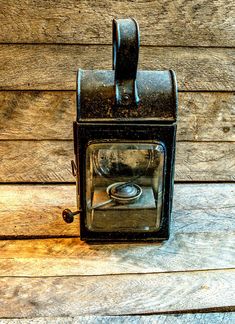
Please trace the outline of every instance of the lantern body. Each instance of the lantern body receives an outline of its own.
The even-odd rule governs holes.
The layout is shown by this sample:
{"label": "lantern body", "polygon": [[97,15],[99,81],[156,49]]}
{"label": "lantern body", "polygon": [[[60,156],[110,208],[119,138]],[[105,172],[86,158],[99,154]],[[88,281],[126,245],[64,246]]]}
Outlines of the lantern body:
{"label": "lantern body", "polygon": [[[74,124],[74,140],[75,160],[77,171],[77,191],[78,207],[80,211],[80,221],[81,239],[91,241],[146,241],[163,240],[169,237],[170,220],[172,205],[175,151],[177,100],[177,94],[175,76],[172,71],[140,71],[129,79],[123,76],[118,79],[118,74],[115,69],[110,71],[79,70],[77,81],[77,118]],[[134,29],[133,20],[128,19],[114,22],[119,25],[119,31],[127,25]],[[122,36],[126,39],[126,33]],[[115,54],[117,61],[119,56]]]}

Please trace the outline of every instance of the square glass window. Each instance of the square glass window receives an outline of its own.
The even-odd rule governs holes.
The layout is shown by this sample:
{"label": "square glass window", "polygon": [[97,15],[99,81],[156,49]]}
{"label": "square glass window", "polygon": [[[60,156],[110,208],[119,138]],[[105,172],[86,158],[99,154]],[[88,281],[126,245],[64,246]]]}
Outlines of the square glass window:
{"label": "square glass window", "polygon": [[164,143],[158,142],[113,142],[107,141],[102,143],[92,143],[87,147],[86,156],[86,226],[90,231],[101,232],[150,232],[157,231],[160,225],[163,203],[165,151]]}

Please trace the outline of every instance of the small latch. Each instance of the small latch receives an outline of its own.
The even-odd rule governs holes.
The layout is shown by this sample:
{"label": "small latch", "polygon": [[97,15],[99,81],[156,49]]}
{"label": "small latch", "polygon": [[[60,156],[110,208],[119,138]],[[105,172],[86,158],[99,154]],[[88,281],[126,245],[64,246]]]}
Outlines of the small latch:
{"label": "small latch", "polygon": [[[74,221],[74,217],[79,214],[80,214],[81,210],[76,210],[78,211],[73,212],[69,209],[64,209],[66,210],[63,210],[62,214],[63,220],[67,223],[72,223]],[[72,159],[71,161],[72,173],[75,178],[77,175],[77,167],[74,161]]]}
{"label": "small latch", "polygon": [[81,213],[81,210],[76,210],[78,211],[73,212],[69,209],[65,209],[62,214],[63,220],[67,223],[72,223],[74,220],[74,216],[75,216]]}
{"label": "small latch", "polygon": [[77,175],[77,167],[74,161],[72,159],[71,161],[72,173],[75,178]]}

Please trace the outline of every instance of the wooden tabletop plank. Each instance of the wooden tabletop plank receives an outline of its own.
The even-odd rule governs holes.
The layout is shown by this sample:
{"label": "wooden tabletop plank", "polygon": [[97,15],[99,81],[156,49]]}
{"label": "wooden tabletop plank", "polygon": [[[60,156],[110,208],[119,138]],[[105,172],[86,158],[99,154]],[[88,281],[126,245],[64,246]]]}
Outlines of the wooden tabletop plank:
{"label": "wooden tabletop plank", "polygon": [[[0,185],[0,217],[1,221],[0,234],[1,238],[7,237],[58,236],[79,236],[79,218],[75,218],[74,222],[70,224],[66,224],[62,219],[61,214],[64,208],[76,209],[76,192],[75,185]],[[235,227],[234,219],[235,215],[234,200],[235,202],[235,184],[175,184],[174,193],[174,206],[173,211],[174,229],[174,233],[223,233],[229,230],[234,231]]]}
{"label": "wooden tabletop plank", "polygon": [[[112,63],[112,50],[111,46],[53,45],[0,45],[1,74],[0,85],[0,89],[4,90],[9,89],[27,90],[31,89],[46,90],[75,90],[76,86],[76,72],[78,68],[99,69],[111,69]],[[235,74],[234,59],[235,48],[211,48],[153,47],[142,47],[140,50],[140,61],[139,68],[149,70],[173,69],[176,71],[180,90],[205,91],[233,91],[235,87],[234,72]]]}
{"label": "wooden tabletop plank", "polygon": [[56,276],[77,275],[82,276],[137,273],[141,274],[146,273],[156,273],[199,270],[217,269],[226,269],[235,268],[235,254],[234,250],[235,242],[235,231],[228,230],[227,233],[197,233],[197,228],[195,223],[194,227],[196,233],[177,233],[173,229],[171,239],[163,243],[107,244],[90,244],[83,242],[78,238],[44,239],[18,240],[0,240],[1,257],[0,255],[0,277],[5,276],[25,276],[29,277],[42,276]]}
{"label": "wooden tabletop plank", "polygon": [[[0,139],[72,139],[72,123],[75,119],[76,101],[76,91],[0,91],[0,130]],[[235,141],[235,97],[233,92],[214,92],[208,93],[188,92],[181,92],[179,95],[179,121],[177,131],[177,136],[178,140],[191,141]]]}
{"label": "wooden tabletop plank", "polygon": [[129,0],[122,1],[98,0],[88,2],[84,0],[77,2],[73,0],[67,0],[59,1],[55,6],[51,2],[26,0],[20,1],[13,0],[9,1],[4,1],[1,5],[1,33],[0,42],[10,43],[14,42],[21,43],[105,43],[112,43],[112,19],[117,17],[122,18],[130,16],[136,18],[140,25],[141,39],[141,44],[168,45],[214,46],[235,46],[234,40],[233,15],[235,10],[233,1],[213,0],[208,2],[172,0],[167,2],[163,0],[158,1],[156,0],[146,2],[139,0],[134,2]]}
{"label": "wooden tabletop plank", "polygon": [[1,319],[1,324],[32,324],[30,323],[39,324],[59,324],[92,324],[96,323],[109,324],[134,324],[138,323],[143,324],[185,324],[197,324],[201,323],[206,324],[216,323],[230,324],[235,321],[235,312],[214,312],[212,313],[200,313],[178,314],[151,315],[114,316],[89,315],[68,317],[70,316],[56,317],[43,317],[31,318],[33,317],[27,319],[23,318],[19,319]]}
{"label": "wooden tabletop plank", "polygon": [[70,208],[75,211],[76,205],[76,189],[75,185],[6,185],[4,184],[0,186],[0,217],[1,221],[0,232],[0,237],[21,237],[44,236],[48,237],[53,236],[79,236],[79,223],[77,218],[69,226],[62,220],[62,211],[66,208]]}
{"label": "wooden tabletop plank", "polygon": [[[75,180],[71,172],[71,165],[70,161],[74,158],[73,145],[73,141],[58,141],[0,141],[0,182],[70,182]],[[235,168],[234,161],[235,142],[178,142],[176,153],[176,172],[175,179],[178,181],[234,181]]]}
{"label": "wooden tabletop plank", "polygon": [[79,276],[22,278],[16,277],[4,277],[0,278],[1,295],[0,296],[0,317],[11,317],[62,316],[93,315],[109,315],[154,314],[169,311],[201,311],[216,308],[217,310],[234,307],[235,299],[234,283],[235,281],[235,271],[229,270],[218,270],[214,271],[201,271],[189,272],[156,274],[101,276]]}

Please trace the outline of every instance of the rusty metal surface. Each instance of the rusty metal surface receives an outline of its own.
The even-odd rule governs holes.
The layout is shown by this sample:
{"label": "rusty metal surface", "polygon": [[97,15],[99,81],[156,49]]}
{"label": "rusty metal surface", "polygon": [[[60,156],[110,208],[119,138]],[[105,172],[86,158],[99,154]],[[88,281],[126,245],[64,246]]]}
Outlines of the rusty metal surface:
{"label": "rusty metal surface", "polygon": [[[77,117],[74,123],[74,146],[76,163],[72,163],[73,173],[76,177],[77,187],[78,211],[74,212],[66,209],[63,214],[63,218],[67,223],[72,222],[75,215],[80,214],[80,232],[82,240],[91,241],[145,241],[164,240],[169,237],[173,192],[176,132],[177,104],[177,89],[174,71],[137,71],[139,50],[139,31],[137,22],[133,19],[119,19],[113,21],[113,70],[79,70],[77,81]],[[91,226],[88,208],[91,200],[87,195],[91,180],[88,173],[89,168],[87,153],[91,145],[105,143],[112,151],[110,157],[111,163],[114,152],[111,148],[114,143],[138,143],[161,143],[164,153],[163,165],[161,177],[162,184],[160,200],[154,196],[156,206],[161,206],[158,216],[158,227],[153,230],[145,230],[148,226],[139,232],[135,227],[116,231],[111,229],[103,228],[96,231]],[[120,173],[118,180],[108,184],[105,193],[107,194],[105,205],[111,201],[122,202],[124,198],[119,198],[120,192],[112,192],[108,190],[115,185],[115,190],[122,188],[131,191],[131,198],[133,204],[142,192],[138,192],[133,182],[133,177],[120,183]],[[124,164],[126,169],[118,168],[122,175],[123,170],[133,170],[134,160],[131,168],[127,169],[128,164]],[[138,168],[142,168],[138,158],[132,154],[132,158],[137,160]],[[100,201],[92,207],[102,207],[105,203]],[[101,173],[102,185],[105,185],[105,174]],[[95,155],[93,151],[92,157],[95,164]],[[141,214],[145,212],[146,208],[142,208]],[[156,214],[160,207],[156,207]],[[100,210],[101,215],[104,211]],[[132,190],[136,189],[136,193]]]}
{"label": "rusty metal surface", "polygon": [[176,122],[177,114],[177,88],[175,76],[173,70],[163,71],[137,71],[138,63],[140,41],[138,23],[133,19],[119,19],[113,21],[113,70],[79,70],[77,81],[77,122],[95,122],[144,121],[149,121],[153,122],[162,121]]}
{"label": "rusty metal surface", "polygon": [[138,64],[139,50],[140,41],[139,34],[139,28],[137,22],[132,18],[130,19],[125,19],[113,20],[113,69],[115,72],[114,86],[115,88],[115,107],[122,107],[132,106],[137,107],[140,100],[138,94],[137,84],[136,77]]}
{"label": "rusty metal surface", "polygon": [[137,82],[138,94],[140,99],[138,107],[134,105],[120,106],[116,106],[115,103],[114,71],[88,70],[80,70],[79,74],[80,84],[80,94],[77,107],[77,121],[102,121],[129,120],[137,121],[140,120],[162,121],[164,120],[172,122],[176,121],[177,113],[176,87],[174,73],[171,71],[139,71],[137,74]]}

